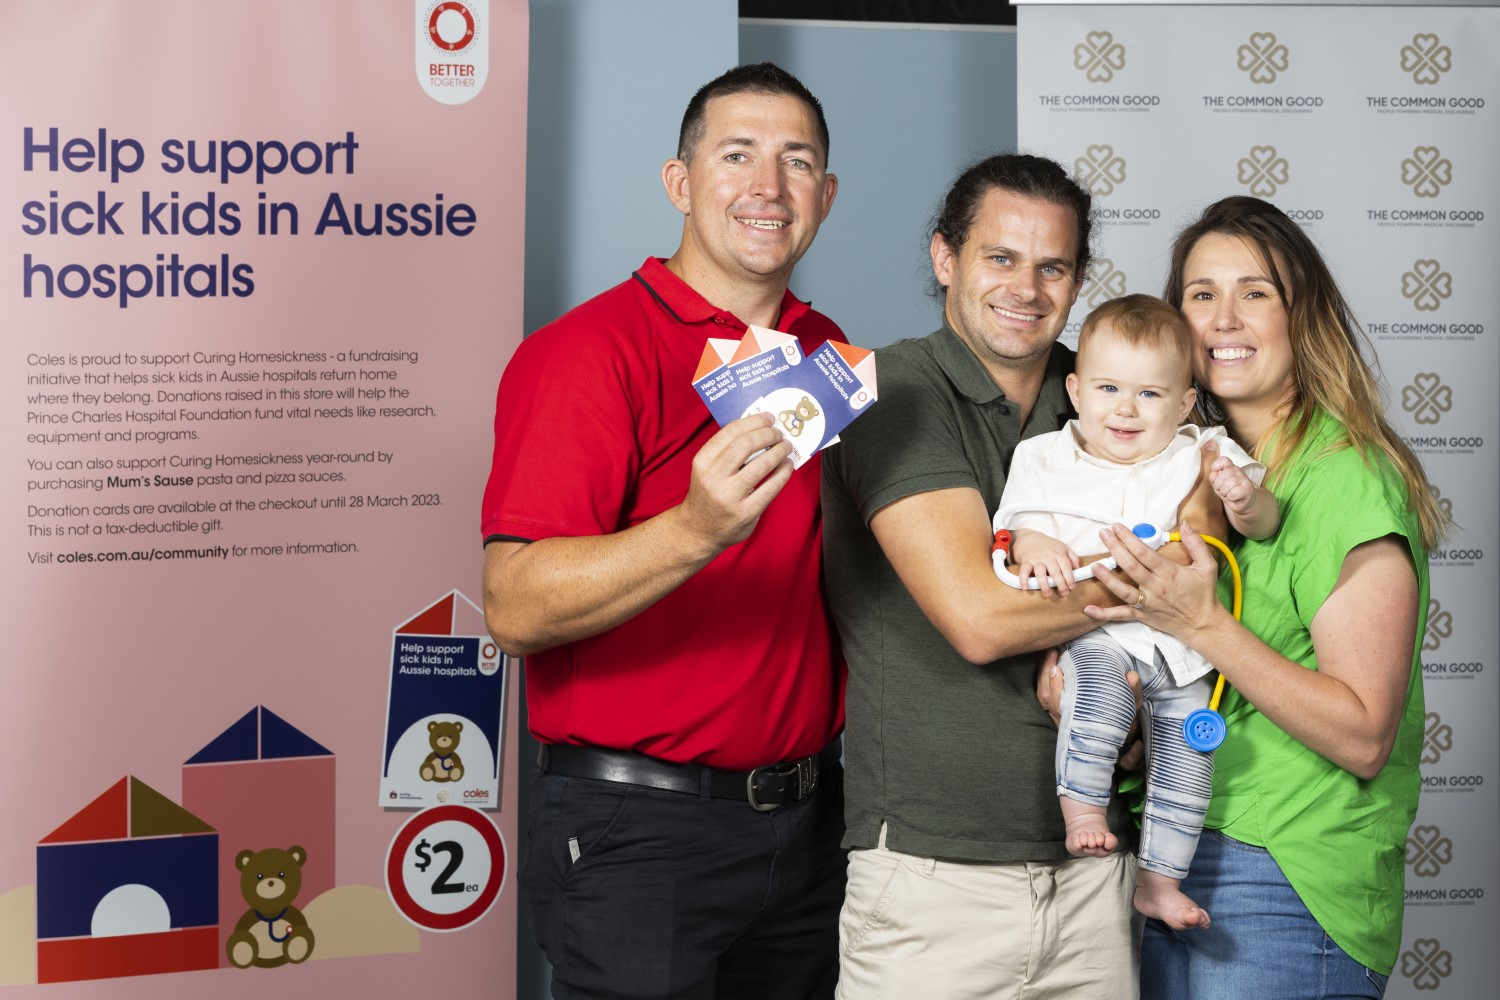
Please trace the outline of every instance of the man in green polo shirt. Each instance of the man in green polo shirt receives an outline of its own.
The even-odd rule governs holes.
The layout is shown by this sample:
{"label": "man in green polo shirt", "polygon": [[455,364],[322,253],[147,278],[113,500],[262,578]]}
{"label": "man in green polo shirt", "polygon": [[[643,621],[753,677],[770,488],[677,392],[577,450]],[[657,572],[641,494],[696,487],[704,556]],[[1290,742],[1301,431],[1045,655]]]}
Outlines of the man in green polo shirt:
{"label": "man in green polo shirt", "polygon": [[[950,190],[931,237],[932,269],[945,298],[942,329],[878,351],[881,402],[842,433],[842,443],[825,453],[823,495],[827,587],[849,666],[846,733],[846,846],[852,849],[844,911],[839,996],[845,1000],[924,996],[1135,997],[1138,961],[1131,930],[1134,860],[1125,849],[1107,858],[1071,858],[1066,851],[1054,775],[1055,726],[1033,693],[1037,652],[1092,628],[1082,606],[1112,601],[1093,581],[1050,601],[998,582],[990,565],[990,513],[998,507],[1013,449],[1021,439],[1060,429],[1072,414],[1063,380],[1073,367],[1073,351],[1058,343],[1090,257],[1091,198],[1051,159],[1000,154],[968,168]],[[1127,832],[1118,812],[1111,817],[1117,834]]]}

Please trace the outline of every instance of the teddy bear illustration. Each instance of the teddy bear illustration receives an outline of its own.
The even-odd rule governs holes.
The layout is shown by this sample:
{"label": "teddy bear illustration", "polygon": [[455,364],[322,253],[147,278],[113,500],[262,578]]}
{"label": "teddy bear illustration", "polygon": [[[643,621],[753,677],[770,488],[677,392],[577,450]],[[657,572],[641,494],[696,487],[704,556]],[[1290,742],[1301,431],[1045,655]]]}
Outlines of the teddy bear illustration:
{"label": "teddy bear illustration", "polygon": [[461,759],[456,752],[463,726],[461,721],[444,722],[430,721],[428,726],[431,751],[423,761],[420,770],[422,781],[453,782],[461,779],[464,771]]}
{"label": "teddy bear illustration", "polygon": [[240,873],[241,893],[250,908],[240,919],[226,943],[226,951],[231,964],[238,968],[273,968],[289,963],[301,963],[309,957],[314,947],[314,935],[302,913],[293,903],[301,887],[301,871],[307,851],[295,845],[285,850],[274,848],[259,851],[243,850],[236,856],[235,863]]}

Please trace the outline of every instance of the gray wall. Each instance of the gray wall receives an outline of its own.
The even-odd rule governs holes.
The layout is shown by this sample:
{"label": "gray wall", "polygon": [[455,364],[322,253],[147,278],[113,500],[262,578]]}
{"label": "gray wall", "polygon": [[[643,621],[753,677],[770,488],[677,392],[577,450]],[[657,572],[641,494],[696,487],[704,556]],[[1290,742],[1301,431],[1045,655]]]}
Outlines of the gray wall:
{"label": "gray wall", "polygon": [[[799,269],[792,288],[838,321],[854,342],[873,347],[935,328],[938,307],[923,294],[929,274],[924,231],[938,199],[964,163],[1015,142],[1015,35],[1009,32],[905,29],[740,22],[731,0],[531,0],[526,213],[525,330],[531,332],[573,306],[624,279],[648,254],[670,255],[680,238],[681,218],[667,202],[659,180],[660,167],[674,152],[683,107],[698,86],[739,62],[774,60],[800,77],[825,105],[832,135],[832,165],[842,184],[833,213]],[[530,939],[523,914],[519,929],[517,999],[545,1000],[550,971]],[[523,733],[520,741],[522,837],[535,744]]]}

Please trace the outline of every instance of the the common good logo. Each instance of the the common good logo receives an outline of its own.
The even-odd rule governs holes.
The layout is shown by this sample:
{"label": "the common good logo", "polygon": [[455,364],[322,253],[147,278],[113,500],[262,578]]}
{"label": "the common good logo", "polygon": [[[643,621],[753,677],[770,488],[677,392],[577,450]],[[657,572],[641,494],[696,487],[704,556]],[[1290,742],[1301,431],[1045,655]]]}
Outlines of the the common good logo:
{"label": "the common good logo", "polygon": [[1124,45],[1115,41],[1111,31],[1096,31],[1087,33],[1085,40],[1074,47],[1073,56],[1073,67],[1083,72],[1089,81],[1099,83],[1111,81],[1116,72],[1123,70],[1126,64],[1126,51]]}
{"label": "the common good logo", "polygon": [[1429,425],[1438,423],[1443,415],[1453,409],[1453,393],[1450,387],[1443,384],[1438,374],[1429,372],[1416,374],[1411,383],[1403,387],[1401,399],[1403,409],[1419,424]]}
{"label": "the common good logo", "polygon": [[1453,518],[1453,504],[1451,499],[1444,496],[1434,484],[1431,488],[1432,494],[1437,504],[1445,517],[1451,521]]}
{"label": "the common good logo", "polygon": [[1096,196],[1107,196],[1113,193],[1116,187],[1125,181],[1127,173],[1125,159],[1116,154],[1111,144],[1090,145],[1083,155],[1074,160],[1074,172],[1078,182]]}
{"label": "the common good logo", "polygon": [[1429,600],[1427,624],[1422,647],[1424,651],[1435,651],[1439,649],[1443,641],[1451,637],[1453,633],[1453,619],[1451,613],[1443,609],[1437,600]]}
{"label": "the common good logo", "polygon": [[1237,51],[1237,67],[1246,73],[1254,84],[1269,84],[1275,81],[1279,73],[1284,72],[1289,68],[1289,52],[1286,46],[1278,41],[1275,33],[1260,32],[1252,34],[1247,42],[1240,45]]}
{"label": "the common good logo", "polygon": [[415,38],[416,74],[424,92],[441,104],[460,104],[469,101],[484,87],[488,68],[488,0],[415,0]]}
{"label": "the common good logo", "polygon": [[1278,154],[1275,146],[1253,146],[1247,155],[1239,160],[1237,166],[1237,180],[1248,188],[1251,194],[1264,198],[1274,196],[1280,187],[1288,182],[1290,177],[1290,163]]}
{"label": "the common good logo", "polygon": [[1410,43],[1400,49],[1400,63],[1402,71],[1410,74],[1414,82],[1420,85],[1433,85],[1439,82],[1441,75],[1452,70],[1452,50],[1440,40],[1438,35],[1427,33],[1415,34]]}
{"label": "the common good logo", "polygon": [[1401,955],[1399,968],[1403,977],[1410,979],[1416,989],[1424,991],[1438,989],[1444,979],[1453,973],[1453,959],[1451,953],[1443,948],[1440,941],[1434,938],[1424,938],[1414,941],[1410,949]]}
{"label": "the common good logo", "polygon": [[1440,762],[1442,755],[1453,749],[1453,728],[1443,721],[1437,713],[1426,713],[1423,750],[1420,760],[1421,764],[1435,764]]}
{"label": "the common good logo", "polygon": [[1453,179],[1453,167],[1451,161],[1444,157],[1438,147],[1421,146],[1414,148],[1410,157],[1403,159],[1401,166],[1401,182],[1410,187],[1415,195],[1422,198],[1436,198]]}
{"label": "the common good logo", "polygon": [[1122,296],[1126,293],[1127,277],[1123,271],[1117,269],[1113,261],[1107,258],[1101,258],[1093,261],[1090,266],[1090,280],[1089,289],[1085,296],[1087,306],[1091,309],[1096,308],[1107,300]]}
{"label": "the common good logo", "polygon": [[1437,826],[1421,826],[1413,828],[1407,840],[1405,850],[1405,862],[1419,878],[1432,878],[1440,874],[1443,866],[1453,862],[1453,843]]}
{"label": "the common good logo", "polygon": [[1436,311],[1453,294],[1453,280],[1451,274],[1443,270],[1438,260],[1420,259],[1412,264],[1412,269],[1402,275],[1401,294],[1410,301],[1418,311]]}

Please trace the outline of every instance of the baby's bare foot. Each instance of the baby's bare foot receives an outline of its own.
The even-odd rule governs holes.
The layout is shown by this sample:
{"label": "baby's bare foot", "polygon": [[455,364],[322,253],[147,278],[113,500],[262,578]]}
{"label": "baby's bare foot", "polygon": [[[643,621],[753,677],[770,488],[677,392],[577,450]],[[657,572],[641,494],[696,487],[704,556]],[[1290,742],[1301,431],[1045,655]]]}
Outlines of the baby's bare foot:
{"label": "baby's bare foot", "polygon": [[1109,830],[1105,809],[1062,796],[1059,800],[1066,827],[1066,848],[1073,856],[1086,856],[1105,857],[1112,853],[1118,845],[1117,837]]}
{"label": "baby's bare foot", "polygon": [[1138,870],[1134,900],[1135,909],[1147,916],[1160,920],[1174,929],[1207,928],[1210,924],[1209,914],[1181,891],[1179,881],[1164,875],[1142,869]]}

